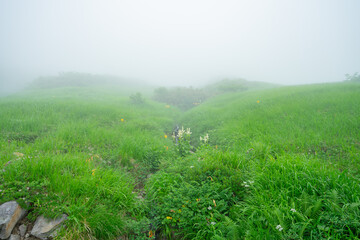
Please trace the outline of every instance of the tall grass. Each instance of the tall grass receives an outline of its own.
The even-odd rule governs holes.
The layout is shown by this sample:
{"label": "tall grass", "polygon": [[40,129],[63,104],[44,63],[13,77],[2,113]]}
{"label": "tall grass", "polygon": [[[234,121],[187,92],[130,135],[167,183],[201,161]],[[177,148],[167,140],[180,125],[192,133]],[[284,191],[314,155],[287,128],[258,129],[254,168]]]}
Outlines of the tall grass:
{"label": "tall grass", "polygon": [[6,170],[0,174],[1,203],[15,199],[30,210],[29,218],[34,218],[40,214],[54,216],[64,213],[69,215],[68,227],[72,230],[63,233],[65,238],[78,239],[112,239],[123,234],[128,217],[136,217],[136,191],[134,187],[145,180],[148,174],[158,169],[159,162],[169,155],[164,147],[170,141],[163,136],[172,130],[173,118],[177,113],[175,109],[166,109],[163,105],[148,102],[143,106],[132,106],[127,98],[117,96],[112,93],[99,96],[86,95],[86,90],[70,91],[72,95],[55,90],[39,91],[5,99],[0,102],[1,149],[0,166]]}
{"label": "tall grass", "polygon": [[242,153],[259,145],[267,146],[267,151],[279,153],[288,152],[303,154],[326,160],[338,165],[342,168],[347,166],[351,170],[358,170],[352,168],[353,164],[359,163],[357,153],[359,149],[359,141],[360,137],[359,124],[360,84],[353,84],[341,83],[337,84],[290,87],[240,94],[234,94],[224,95],[214,99],[201,106],[186,113],[183,117],[183,123],[193,129],[193,137],[197,138],[207,132],[211,135],[211,143],[222,148]]}
{"label": "tall grass", "polygon": [[[181,236],[198,239],[358,239],[360,235],[359,226],[360,214],[359,159],[360,147],[359,142],[360,84],[339,83],[318,85],[289,87],[253,92],[228,94],[217,97],[183,114],[181,122],[193,131],[192,144],[200,146],[199,136],[204,136],[207,132],[210,137],[210,146],[197,152],[183,161],[178,161],[171,167],[159,173],[154,182],[149,182],[149,195],[155,202],[159,200],[159,212],[163,217],[162,224]],[[202,209],[196,210],[204,213],[198,218],[194,218],[198,213],[186,218],[186,226],[178,222],[168,222],[165,218],[177,204],[178,199],[187,198],[189,190],[188,183],[200,189],[205,188],[210,192],[219,183],[221,187],[217,190],[227,188],[232,199],[222,198],[228,207],[226,211],[220,213],[215,224],[210,229],[211,223],[206,206],[198,204]],[[165,185],[158,185],[156,179],[173,178],[169,173],[182,177]],[[159,191],[166,193],[164,197],[158,197]],[[210,197],[207,204],[213,208]],[[188,231],[191,235],[181,235]],[[195,226],[203,226],[200,230]],[[165,208],[168,212],[161,212]]]}
{"label": "tall grass", "polygon": [[[360,85],[355,83],[339,83],[288,87],[257,91],[222,94],[184,113],[171,106],[167,106],[147,100],[141,104],[133,105],[127,96],[118,94],[115,90],[77,88],[34,90],[2,99],[0,103],[0,167],[6,171],[0,171],[0,203],[15,199],[30,210],[28,218],[33,219],[40,214],[55,216],[62,213],[69,214],[68,228],[63,231],[61,237],[68,239],[114,239],[120,237],[127,239],[202,239],[360,239],[360,172],[359,168],[360,138],[359,123],[360,109]],[[190,127],[192,134],[191,142],[182,142],[187,152],[179,151],[180,145],[175,145],[170,138],[175,123],[180,123],[186,128]],[[209,133],[209,143],[198,140]]]}

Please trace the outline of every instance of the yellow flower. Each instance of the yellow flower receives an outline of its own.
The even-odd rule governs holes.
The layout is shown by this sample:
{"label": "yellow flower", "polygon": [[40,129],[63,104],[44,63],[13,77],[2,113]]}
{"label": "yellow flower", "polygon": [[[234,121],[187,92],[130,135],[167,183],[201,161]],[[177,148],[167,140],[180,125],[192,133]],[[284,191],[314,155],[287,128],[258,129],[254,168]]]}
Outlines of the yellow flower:
{"label": "yellow flower", "polygon": [[167,137],[166,133],[164,136],[165,140]]}
{"label": "yellow flower", "polygon": [[93,160],[93,156],[90,157],[90,158],[85,161],[91,163],[89,162]]}
{"label": "yellow flower", "polygon": [[121,122],[124,122],[124,119],[122,117]]}
{"label": "yellow flower", "polygon": [[92,175],[96,175],[95,174],[96,169],[93,169],[92,171]]}
{"label": "yellow flower", "polygon": [[168,216],[165,218],[171,220],[173,218],[169,216]]}
{"label": "yellow flower", "polygon": [[165,105],[165,108],[170,108],[170,105]]}
{"label": "yellow flower", "polygon": [[199,198],[197,198],[196,201],[198,202],[202,199]]}
{"label": "yellow flower", "polygon": [[18,152],[14,152],[13,154],[19,157],[23,157],[25,155],[22,153]]}
{"label": "yellow flower", "polygon": [[183,208],[185,208],[185,205],[182,205]]}
{"label": "yellow flower", "polygon": [[258,101],[257,99],[257,103],[260,103],[259,99]]}

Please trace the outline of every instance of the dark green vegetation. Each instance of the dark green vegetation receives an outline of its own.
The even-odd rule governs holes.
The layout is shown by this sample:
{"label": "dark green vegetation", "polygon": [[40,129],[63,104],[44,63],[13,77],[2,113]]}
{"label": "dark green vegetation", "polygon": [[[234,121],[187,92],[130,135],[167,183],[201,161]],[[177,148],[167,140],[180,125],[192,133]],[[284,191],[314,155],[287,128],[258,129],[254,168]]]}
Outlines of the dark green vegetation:
{"label": "dark green vegetation", "polygon": [[[360,84],[351,82],[344,83],[286,87],[265,90],[241,91],[226,91],[185,112],[144,98],[141,94],[125,95],[116,90],[82,87],[43,89],[31,90],[0,100],[0,168],[5,168],[0,173],[0,203],[15,199],[31,210],[28,218],[33,219],[42,212],[53,217],[64,212],[70,216],[61,237],[68,239],[115,239],[120,236],[124,239],[147,239],[151,238],[188,239],[360,239],[360,233]],[[185,129],[176,146],[171,137],[175,124],[183,125]],[[136,89],[126,90],[135,94]]]}
{"label": "dark green vegetation", "polygon": [[272,88],[276,87],[276,85],[268,83],[260,82],[250,82],[243,79],[227,79],[211,84],[205,86],[201,88],[185,87],[177,87],[168,89],[164,87],[162,87],[155,89],[153,99],[157,101],[176,106],[182,110],[188,110],[194,107],[199,105],[208,99],[218,95],[229,93],[251,91]]}

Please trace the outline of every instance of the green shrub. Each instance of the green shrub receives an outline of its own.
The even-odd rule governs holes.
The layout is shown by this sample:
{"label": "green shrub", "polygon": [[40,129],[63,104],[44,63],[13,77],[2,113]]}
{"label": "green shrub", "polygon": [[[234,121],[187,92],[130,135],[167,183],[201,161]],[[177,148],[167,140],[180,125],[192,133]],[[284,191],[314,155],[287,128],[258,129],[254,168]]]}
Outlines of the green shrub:
{"label": "green shrub", "polygon": [[208,97],[208,96],[204,90],[185,87],[179,87],[171,89],[167,89],[163,87],[159,88],[154,90],[154,100],[165,103],[171,105],[177,106],[179,109],[183,110],[187,110],[196,106],[200,104],[205,101]]}
{"label": "green shrub", "polygon": [[145,103],[145,99],[142,97],[141,93],[137,92],[137,93],[130,95],[130,101],[132,104],[139,105],[143,105]]}

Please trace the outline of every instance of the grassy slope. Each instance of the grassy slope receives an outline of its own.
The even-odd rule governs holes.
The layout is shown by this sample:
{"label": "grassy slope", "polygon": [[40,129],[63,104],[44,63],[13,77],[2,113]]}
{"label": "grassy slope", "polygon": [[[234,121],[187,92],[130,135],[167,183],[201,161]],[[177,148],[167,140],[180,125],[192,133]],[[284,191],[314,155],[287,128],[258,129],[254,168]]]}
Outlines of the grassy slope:
{"label": "grassy slope", "polygon": [[13,162],[6,166],[6,171],[0,175],[1,203],[11,199],[16,199],[30,204],[30,208],[34,210],[30,216],[44,212],[50,216],[65,212],[70,215],[69,225],[72,230],[67,232],[67,238],[82,238],[87,239],[95,237],[99,239],[118,237],[123,228],[126,215],[136,215],[136,201],[132,192],[137,183],[144,180],[148,174],[157,169],[161,159],[169,157],[164,146],[170,143],[163,135],[170,131],[177,112],[172,109],[167,109],[162,105],[148,102],[143,106],[132,105],[127,98],[118,97],[114,91],[100,92],[96,90],[67,88],[67,91],[56,89],[31,92],[3,99],[0,103],[1,148],[0,166],[2,167],[9,161]]}
{"label": "grassy slope", "polygon": [[[297,239],[301,238],[314,239],[328,238],[337,239],[360,237],[360,189],[359,184],[360,142],[359,120],[360,112],[360,85],[347,83],[330,84],[289,87],[254,92],[230,94],[217,97],[190,111],[186,112],[181,121],[185,127],[190,127],[193,133],[192,143],[199,145],[199,136],[210,135],[210,146],[202,146],[197,152],[153,177],[149,185],[149,195],[168,207],[163,212],[160,208],[157,213],[164,217],[169,215],[169,211],[185,206],[191,216],[175,216],[179,221],[163,221],[162,224],[179,232],[180,236],[198,239],[210,238],[215,239]],[[215,207],[212,200],[219,201],[219,193],[227,191],[221,199],[225,201]],[[202,199],[197,205],[187,207],[187,203],[196,201]],[[152,188],[158,184],[157,189],[162,189],[159,193]],[[170,195],[182,200],[176,202]],[[213,209],[208,211],[210,205]]]}
{"label": "grassy slope", "polygon": [[[334,239],[355,238],[360,236],[359,140],[360,84],[340,83],[291,87],[231,94],[219,96],[181,115],[176,109],[147,101],[146,106],[135,106],[130,104],[127,97],[119,97],[116,90],[72,88],[37,91],[6,98],[0,101],[0,148],[0,166],[11,160],[4,173],[0,173],[0,203],[12,199],[16,199],[31,203],[33,217],[43,212],[53,215],[64,212],[70,215],[69,226],[71,230],[63,234],[71,239],[85,238],[112,239],[127,230],[129,238],[146,239],[150,229],[159,236],[194,239],[318,239],[330,237]],[[164,139],[164,134],[170,135],[175,120],[192,129],[192,145],[197,146],[197,152],[181,158],[169,139]],[[146,183],[146,202],[139,201],[132,192],[147,176],[159,169]],[[199,136],[210,135],[210,145],[199,144]],[[19,157],[16,151],[25,154]]]}
{"label": "grassy slope", "polygon": [[188,112],[183,117],[183,124],[192,128],[195,138],[206,133],[211,134],[211,143],[224,149],[228,148],[232,151],[243,153],[257,145],[263,145],[269,147],[268,151],[278,154],[286,152],[313,155],[345,164],[356,165],[358,159],[357,150],[359,149],[360,129],[359,120],[360,84],[352,84],[338,83],[340,84],[316,85],[289,87],[285,87],[272,90],[252,92],[243,94],[224,95],[209,101],[200,107]]}

